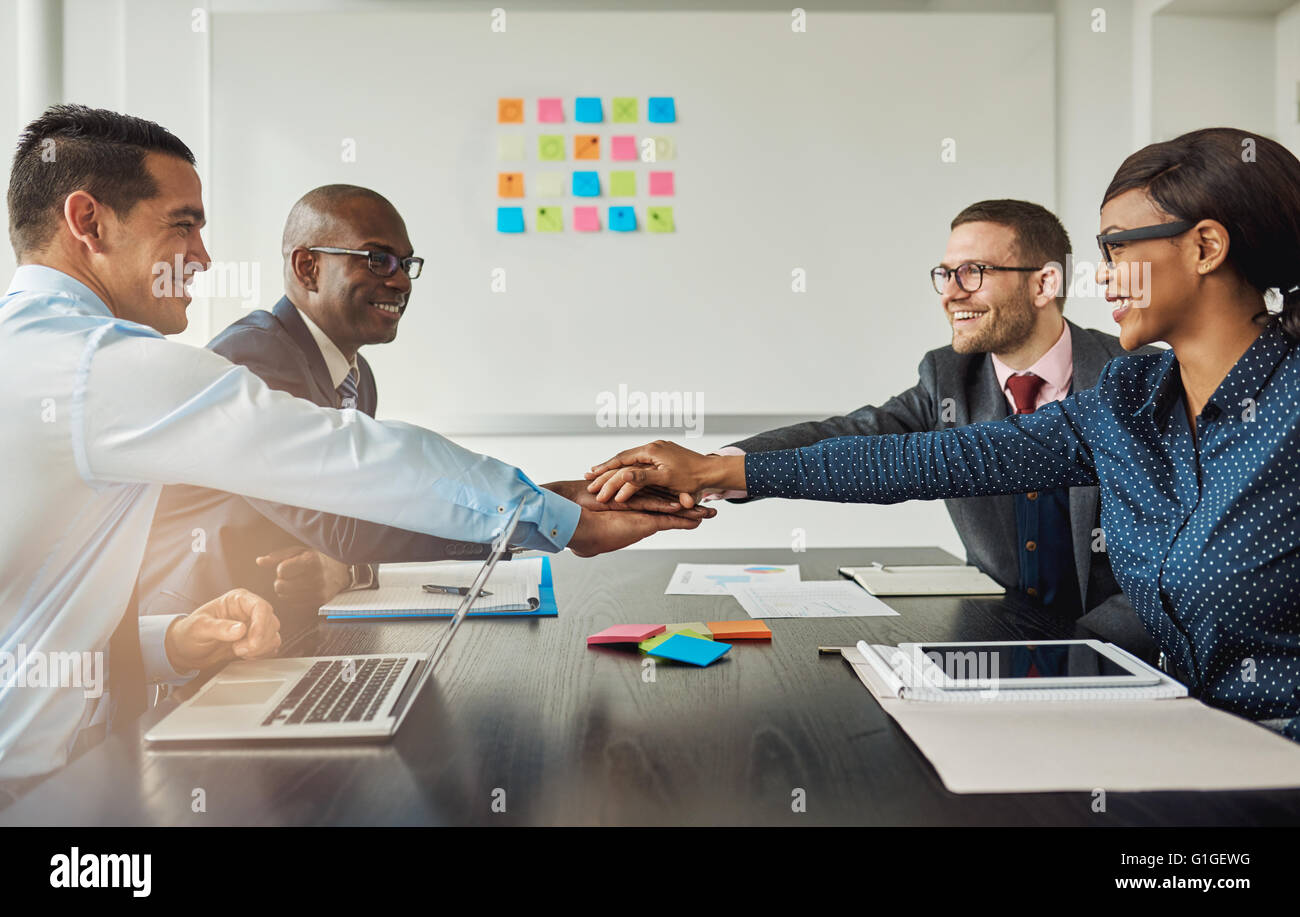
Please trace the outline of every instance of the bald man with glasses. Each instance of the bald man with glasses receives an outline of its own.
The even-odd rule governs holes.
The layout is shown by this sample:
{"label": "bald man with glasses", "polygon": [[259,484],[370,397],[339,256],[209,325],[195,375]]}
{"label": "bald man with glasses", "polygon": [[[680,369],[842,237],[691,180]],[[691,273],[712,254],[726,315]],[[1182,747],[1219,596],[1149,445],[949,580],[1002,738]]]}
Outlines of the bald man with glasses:
{"label": "bald man with glasses", "polygon": [[[424,260],[415,256],[403,219],[387,198],[365,187],[338,184],[320,187],[304,195],[290,210],[282,238],[285,296],[269,311],[257,310],[231,324],[208,345],[212,351],[251,370],[270,386],[325,407],[357,410],[373,417],[378,404],[374,374],[360,351],[364,347],[393,341]],[[165,487],[156,510],[139,582],[141,615],[184,613],[226,591],[240,586],[271,601],[286,640],[315,622],[319,608],[344,590],[378,587],[377,562],[469,560],[484,558],[490,545],[456,541],[192,486]],[[577,481],[545,485],[589,508],[599,508]]]}

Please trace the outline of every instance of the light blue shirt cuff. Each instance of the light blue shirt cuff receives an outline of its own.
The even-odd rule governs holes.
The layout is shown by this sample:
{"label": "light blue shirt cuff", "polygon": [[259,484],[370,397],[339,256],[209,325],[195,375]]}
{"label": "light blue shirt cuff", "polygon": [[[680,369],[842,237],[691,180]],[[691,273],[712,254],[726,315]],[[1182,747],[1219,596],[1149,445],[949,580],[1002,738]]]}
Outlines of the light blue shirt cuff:
{"label": "light blue shirt cuff", "polygon": [[517,528],[513,543],[517,546],[529,549],[556,552],[565,548],[575,532],[580,519],[581,509],[577,504],[545,488],[538,488],[542,501],[539,519],[530,523],[528,534],[523,535],[524,525]]}
{"label": "light blue shirt cuff", "polygon": [[173,685],[183,684],[199,673],[197,669],[182,673],[175,670],[168,659],[165,647],[165,637],[171,622],[186,615],[145,615],[139,617],[139,633],[145,678],[148,684],[156,684],[163,683]]}

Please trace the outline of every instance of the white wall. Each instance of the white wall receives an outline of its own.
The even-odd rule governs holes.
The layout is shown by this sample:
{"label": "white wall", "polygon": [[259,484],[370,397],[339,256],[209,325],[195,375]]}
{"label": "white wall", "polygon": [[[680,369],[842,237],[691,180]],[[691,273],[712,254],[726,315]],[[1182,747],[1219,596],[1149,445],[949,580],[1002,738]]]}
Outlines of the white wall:
{"label": "white wall", "polygon": [[1274,72],[1274,17],[1195,16],[1160,14],[1154,18],[1153,55],[1152,140],[1166,140],[1197,128],[1221,126],[1239,128],[1275,137]]}
{"label": "white wall", "polygon": [[[1007,128],[984,154],[1004,161],[1008,175],[1029,171],[1000,185],[920,190],[910,203],[902,192],[871,214],[874,221],[894,221],[910,212],[925,214],[902,225],[881,269],[874,248],[833,233],[818,237],[806,250],[830,269],[858,276],[863,287],[891,283],[934,262],[952,212],[977,197],[1018,194],[1057,208],[1081,258],[1091,258],[1100,195],[1120,161],[1134,149],[1133,126],[1149,121],[1151,134],[1167,135],[1215,121],[1268,132],[1300,153],[1295,94],[1300,75],[1300,3],[1275,18],[1214,19],[1182,2],[1171,7],[1191,16],[1156,12],[1163,2],[1107,5],[1107,31],[1092,31],[1093,0],[1056,0],[1054,16],[1042,16],[1043,3],[1001,4],[1001,13],[972,14],[953,3],[929,4],[930,14],[901,17],[934,35],[949,35],[972,15],[988,23],[1009,21],[1025,52],[1047,55],[1045,84],[982,104],[978,117],[1002,117],[1015,107],[1032,131],[1046,124],[1048,152],[1028,163],[1026,149],[1044,149],[1038,138],[1027,145],[1018,131]],[[413,28],[434,6],[420,3],[262,2],[219,0],[206,32],[194,32],[193,10],[209,6],[197,0],[65,0],[65,98],[149,116],[172,128],[196,150],[205,182],[212,237],[233,252],[248,238],[268,262],[266,302],[275,297],[274,242],[284,210],[298,191],[333,176],[317,176],[307,160],[298,160],[299,174],[282,188],[267,215],[250,219],[239,188],[219,185],[212,164],[240,155],[239,111],[227,111],[220,139],[210,132],[210,68],[258,73],[263,86],[279,86],[285,78],[273,49],[255,59],[216,58],[236,19],[259,10],[293,8],[304,23],[320,20],[319,8],[332,9],[335,41],[351,38],[347,11],[401,8],[400,27]],[[721,515],[696,533],[659,535],[646,546],[790,546],[793,529],[802,529],[809,546],[904,543],[936,544],[961,553],[941,503],[878,507],[766,501],[747,507],[723,506]],[[904,296],[891,286],[889,296],[841,302],[847,325],[864,338],[859,381],[831,388],[819,387],[815,351],[802,341],[791,351],[814,355],[786,367],[794,404],[840,411],[882,398],[912,382],[920,353],[947,340],[933,297],[921,286]],[[520,465],[540,481],[574,476],[589,464],[651,437],[630,432],[600,436],[462,436],[465,445]],[[893,78],[861,87],[862,117],[919,108],[947,70],[919,54]],[[378,352],[382,415],[416,417],[404,392],[428,382],[403,373]],[[842,184],[817,171],[818,157],[804,156],[811,206],[835,206]],[[0,53],[0,124],[15,125],[16,53]],[[840,83],[809,103],[816,110],[867,64],[858,47],[836,55]],[[228,304],[210,320],[202,300],[193,306],[191,340],[200,342],[232,317]],[[1094,301],[1074,300],[1067,313],[1080,324],[1109,328],[1108,309]],[[1138,111],[1134,60],[1150,70],[1152,98],[1146,112]],[[1137,52],[1135,8],[1151,22],[1150,61]],[[688,110],[708,95],[709,79],[677,90]],[[426,303],[426,332],[453,312],[451,301]],[[1209,93],[1186,70],[1188,60],[1206,69],[1222,87]],[[15,35],[15,4],[0,1],[0,36]],[[420,233],[439,251],[446,229],[431,217]],[[742,436],[707,432],[689,445],[708,449]],[[985,51],[980,59],[960,59],[962,67],[999,65],[1005,51]],[[576,30],[595,29],[613,13],[588,10]],[[880,304],[899,311],[873,323],[862,321]],[[559,371],[591,374],[592,366],[573,358]],[[770,411],[771,403],[736,401],[737,410]],[[0,247],[0,278],[12,270],[12,255]],[[461,15],[479,11],[475,3],[443,5]],[[836,21],[812,10],[811,28]],[[898,14],[875,13],[883,30]],[[795,94],[782,96],[794,107],[809,101]],[[682,178],[699,163],[682,159]],[[271,112],[280,110],[274,98],[259,102]],[[724,50],[717,59],[720,70],[732,59]],[[545,17],[569,15],[552,4]],[[399,348],[419,336],[403,334]],[[337,56],[331,66],[352,66]],[[428,100],[416,86],[411,97]]]}
{"label": "white wall", "polygon": [[1300,156],[1300,2],[1281,13],[1277,16],[1274,40],[1275,76],[1274,102],[1275,108],[1275,138]]}

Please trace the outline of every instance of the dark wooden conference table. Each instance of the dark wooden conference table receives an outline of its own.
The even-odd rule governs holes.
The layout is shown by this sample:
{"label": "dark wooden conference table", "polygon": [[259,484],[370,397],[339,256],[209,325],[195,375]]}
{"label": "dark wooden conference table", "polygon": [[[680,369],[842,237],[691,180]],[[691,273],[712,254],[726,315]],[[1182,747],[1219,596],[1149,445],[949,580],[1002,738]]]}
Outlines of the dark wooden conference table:
{"label": "dark wooden conference table", "polygon": [[[3,825],[82,825],[1191,825],[1300,823],[1300,791],[1109,794],[1105,814],[1092,811],[1092,794],[955,795],[946,790],[928,761],[875,702],[839,655],[819,655],[817,646],[875,642],[1059,638],[1073,636],[1073,625],[1021,598],[890,598],[898,617],[770,620],[773,642],[736,641],[726,657],[706,669],[661,663],[647,682],[636,649],[586,648],[585,637],[612,624],[734,620],[746,616],[731,597],[662,595],[676,563],[800,563],[804,580],[834,579],[840,565],[957,562],[938,548],[867,549],[630,551],[584,560],[566,553],[553,557],[558,618],[468,620],[394,740],[379,744],[153,749],[138,738],[174,701],[147,713],[134,737],[111,737],[0,813]],[[397,623],[323,623],[287,647],[291,656],[431,650],[445,621]]]}

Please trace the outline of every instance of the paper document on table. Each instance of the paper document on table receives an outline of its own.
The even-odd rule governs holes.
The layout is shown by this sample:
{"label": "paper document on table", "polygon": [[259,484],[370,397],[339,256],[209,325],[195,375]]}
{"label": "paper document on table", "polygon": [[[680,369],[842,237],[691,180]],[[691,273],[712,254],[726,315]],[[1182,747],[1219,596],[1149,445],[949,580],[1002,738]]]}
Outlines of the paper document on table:
{"label": "paper document on table", "polygon": [[729,591],[752,618],[893,616],[899,614],[884,603],[849,581],[813,581],[794,584],[769,583],[728,584]]}
{"label": "paper document on table", "polygon": [[727,585],[759,582],[792,584],[800,581],[799,565],[727,564],[696,564],[682,563],[677,566],[665,592],[668,595],[728,595]]}
{"label": "paper document on table", "polygon": [[[379,570],[379,589],[342,592],[319,610],[322,616],[363,616],[379,614],[447,615],[455,611],[464,597],[457,595],[428,593],[422,590],[424,583],[463,587],[470,586],[482,565],[479,561],[460,562],[384,564]],[[540,590],[543,572],[543,558],[535,557],[497,565],[485,587],[492,594],[480,597],[474,604],[471,614],[489,612],[519,612],[536,610],[540,603]]]}

